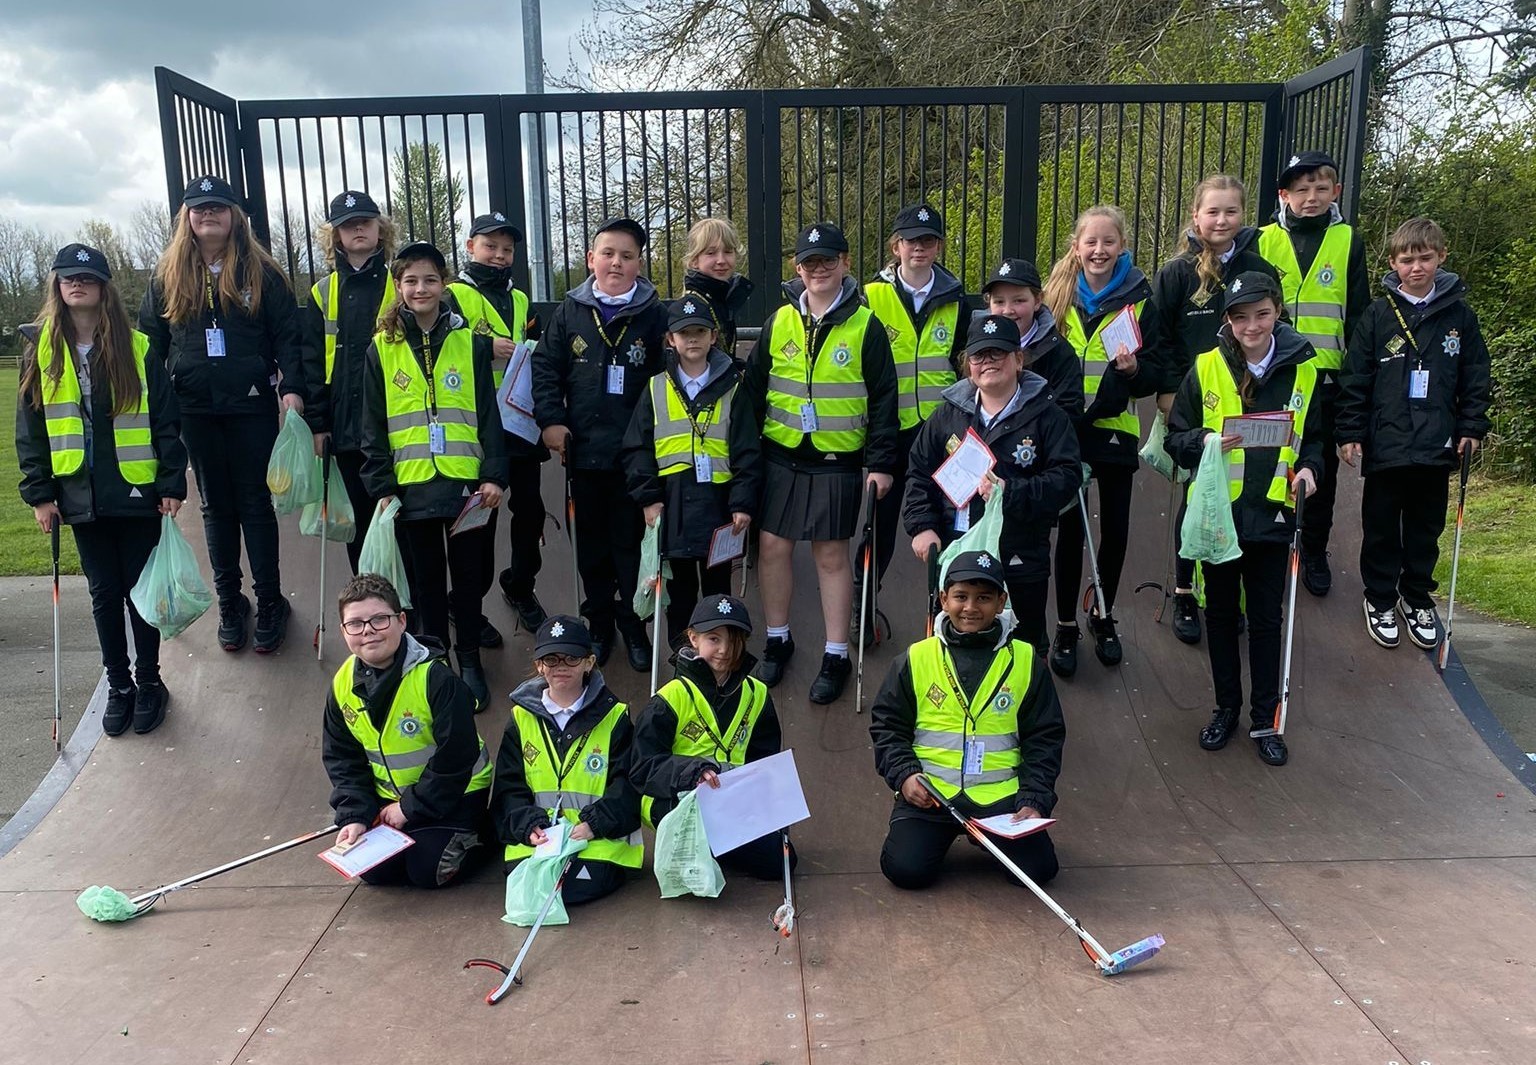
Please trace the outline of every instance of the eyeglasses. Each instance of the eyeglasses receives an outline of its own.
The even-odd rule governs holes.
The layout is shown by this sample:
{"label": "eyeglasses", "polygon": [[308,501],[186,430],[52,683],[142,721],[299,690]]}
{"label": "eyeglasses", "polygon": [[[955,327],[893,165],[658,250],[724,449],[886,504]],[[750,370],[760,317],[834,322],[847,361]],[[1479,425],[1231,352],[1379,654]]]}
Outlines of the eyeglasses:
{"label": "eyeglasses", "polygon": [[205,203],[189,207],[189,212],[197,214],[214,214],[231,210],[229,205],[221,203]]}
{"label": "eyeglasses", "polygon": [[817,255],[801,261],[799,265],[802,270],[808,273],[819,273],[832,271],[840,263],[838,258]]}
{"label": "eyeglasses", "polygon": [[349,635],[360,635],[366,630],[381,632],[387,630],[390,626],[399,616],[398,614],[382,613],[364,619],[356,618],[343,621],[342,628]]}
{"label": "eyeglasses", "polygon": [[968,361],[973,365],[1003,360],[1016,352],[998,348],[991,348],[967,354]]}
{"label": "eyeglasses", "polygon": [[589,656],[578,656],[556,653],[540,657],[537,661],[542,665],[548,668],[563,667],[573,668],[582,665]]}
{"label": "eyeglasses", "polygon": [[60,287],[94,287],[102,283],[100,279],[92,275],[79,274],[68,277],[59,278]]}

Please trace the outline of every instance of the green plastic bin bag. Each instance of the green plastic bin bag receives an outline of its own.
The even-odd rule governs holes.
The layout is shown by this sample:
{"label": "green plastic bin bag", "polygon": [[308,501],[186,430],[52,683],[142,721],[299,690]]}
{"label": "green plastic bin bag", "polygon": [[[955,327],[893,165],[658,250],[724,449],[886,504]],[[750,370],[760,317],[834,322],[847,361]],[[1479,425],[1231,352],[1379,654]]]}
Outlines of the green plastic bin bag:
{"label": "green plastic bin bag", "polygon": [[953,559],[961,553],[972,551],[986,551],[996,557],[1000,557],[1000,541],[1003,522],[1002,504],[1004,492],[1004,484],[995,484],[991,497],[985,502],[983,516],[968,530],[941,552],[939,559],[940,575],[940,588],[944,587],[944,578]]}
{"label": "green plastic bin bag", "polygon": [[[553,890],[567,859],[585,848],[588,841],[570,839],[568,835],[563,846],[557,853],[544,857],[529,856],[518,863],[507,878],[503,922],[522,927],[532,926]],[[556,895],[542,923],[547,926],[569,924],[569,918],[561,896]]]}
{"label": "green plastic bin bag", "polygon": [[139,577],[130,593],[131,600],[141,616],[160,632],[162,639],[169,640],[180,634],[207,611],[213,602],[213,596],[202,578],[193,553],[170,515],[163,515],[159,542],[152,550]]}
{"label": "green plastic bin bag", "polygon": [[1141,460],[1163,477],[1183,483],[1189,480],[1189,472],[1175,465],[1165,448],[1165,443],[1167,432],[1165,415],[1159,410],[1155,416],[1146,442],[1139,453]]}
{"label": "green plastic bin bag", "polygon": [[403,610],[411,607],[409,583],[398,544],[395,523],[401,504],[396,497],[372,521],[360,552],[357,573],[373,573],[382,576],[393,585],[400,597]]}
{"label": "green plastic bin bag", "polygon": [[313,435],[300,415],[291,410],[286,415],[270,456],[266,476],[267,487],[272,494],[274,509],[280,514],[293,513],[320,499],[322,487],[320,469],[315,457]]}
{"label": "green plastic bin bag", "polygon": [[654,871],[664,899],[690,894],[707,898],[718,897],[726,883],[723,872],[712,854],[698,806],[696,791],[691,790],[682,794],[673,810],[663,817],[656,829]]}
{"label": "green plastic bin bag", "polygon": [[1221,435],[1212,431],[1205,437],[1203,454],[1189,493],[1188,508],[1181,527],[1182,543],[1179,554],[1186,559],[1215,564],[1227,563],[1242,556],[1233,518],[1228,476],[1229,457],[1221,452]]}
{"label": "green plastic bin bag", "polygon": [[660,562],[662,581],[659,589],[653,584],[660,558],[660,532],[661,518],[655,524],[646,527],[641,547],[641,559],[636,590],[632,603],[634,611],[641,620],[649,619],[653,614],[658,597],[664,610],[668,602],[665,583],[672,575],[669,562]]}
{"label": "green plastic bin bag", "polygon": [[[325,510],[325,538],[332,542],[350,543],[356,538],[356,517],[351,501],[333,466],[329,492],[324,494]],[[301,512],[299,528],[303,536],[320,536],[322,500],[318,499],[305,505]],[[316,457],[317,465],[322,461]]]}

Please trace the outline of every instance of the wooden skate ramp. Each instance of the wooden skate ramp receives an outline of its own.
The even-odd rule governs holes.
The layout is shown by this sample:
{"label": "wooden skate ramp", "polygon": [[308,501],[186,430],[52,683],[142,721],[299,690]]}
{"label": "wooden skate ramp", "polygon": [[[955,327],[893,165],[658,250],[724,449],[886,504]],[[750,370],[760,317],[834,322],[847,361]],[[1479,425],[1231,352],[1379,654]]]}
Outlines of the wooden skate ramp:
{"label": "wooden skate ramp", "polygon": [[[1051,892],[1112,950],[1157,931],[1169,944],[1150,964],[1110,981],[1098,976],[1067,929],[978,849],[957,841],[946,877],[929,893],[898,892],[877,871],[890,794],[874,772],[867,727],[848,694],[830,709],[804,699],[819,659],[820,615],[809,557],[800,558],[794,617],[799,654],[774,696],[803,776],[814,818],[797,829],[799,934],[780,942],[769,926],[781,889],[734,878],[719,900],[660,901],[650,873],[539,937],[524,984],[494,1009],[482,1001],[499,976],[461,965],[475,956],[510,962],[525,933],[500,922],[502,881],[494,866],[440,894],[353,886],[302,848],[169,897],[150,915],[125,925],[94,925],[75,910],[74,895],[90,883],[149,888],[328,823],[328,786],[319,758],[320,708],[343,647],[332,623],[326,663],[315,663],[309,642],[318,606],[317,544],[284,521],[284,585],[297,594],[288,644],[274,659],[218,651],[210,617],[164,648],[171,716],[152,736],[104,739],[59,805],[0,865],[0,1062],[325,1062],[443,1060],[462,1062],[925,1062],[1222,1063],[1265,1058],[1308,1063],[1536,1061],[1531,959],[1536,956],[1536,802],[1476,736],[1423,654],[1376,649],[1362,632],[1356,571],[1358,484],[1343,484],[1333,554],[1336,590],[1324,601],[1300,593],[1288,767],[1264,767],[1244,737],[1214,755],[1194,743],[1212,705],[1204,646],[1186,647],[1152,619],[1158,593],[1130,589],[1164,574],[1167,484],[1143,470],[1119,607],[1127,660],[1105,671],[1085,643],[1078,677],[1059,685],[1070,730],[1055,835],[1063,869]],[[881,599],[897,639],[869,653],[864,687],[871,698],[897,648],[922,634],[923,571],[901,545]],[[484,654],[495,693],[524,677],[531,644],[493,589],[486,611],[508,636],[507,648]],[[551,525],[540,590],[550,611],[570,610],[568,547]],[[637,706],[647,683],[615,656],[607,678]],[[500,738],[504,701],[480,719],[488,743]],[[339,590],[346,556],[331,548],[328,600]],[[545,501],[559,511],[559,468],[548,467]],[[200,542],[198,516],[189,509],[181,525]]]}

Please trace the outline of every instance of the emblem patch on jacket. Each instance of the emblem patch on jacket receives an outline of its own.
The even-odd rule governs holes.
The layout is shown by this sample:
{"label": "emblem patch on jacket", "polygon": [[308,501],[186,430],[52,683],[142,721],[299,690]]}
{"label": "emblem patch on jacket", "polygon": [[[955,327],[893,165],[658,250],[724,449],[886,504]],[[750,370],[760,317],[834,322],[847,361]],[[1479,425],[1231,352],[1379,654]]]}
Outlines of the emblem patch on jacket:
{"label": "emblem patch on jacket", "polygon": [[801,348],[792,340],[786,340],[780,349],[780,353],[790,358],[796,358],[800,353]]}
{"label": "emblem patch on jacket", "polygon": [[1317,279],[1319,284],[1325,287],[1331,287],[1335,279],[1335,272],[1332,264],[1325,264],[1319,273]]}
{"label": "emblem patch on jacket", "polygon": [[942,706],[946,697],[946,692],[936,683],[932,683],[926,694],[926,698],[936,707]]}
{"label": "emblem patch on jacket", "polygon": [[637,338],[630,346],[627,352],[627,359],[630,365],[638,367],[644,363],[645,359],[645,348],[643,340]]}
{"label": "emblem patch on jacket", "polygon": [[580,359],[586,351],[588,347],[586,340],[582,337],[578,335],[570,341],[570,350],[575,358]]}
{"label": "emblem patch on jacket", "polygon": [[1204,406],[1208,409],[1214,411],[1218,409],[1220,404],[1220,397],[1213,391],[1207,391],[1204,397]]}
{"label": "emblem patch on jacket", "polygon": [[585,761],[585,768],[588,773],[592,775],[599,775],[603,773],[606,767],[607,763],[606,759],[600,750],[595,750],[588,755]]}
{"label": "emblem patch on jacket", "polygon": [[992,709],[998,713],[1006,713],[1013,705],[1013,700],[1010,687],[1006,685],[999,690],[999,692],[993,701]]}
{"label": "emblem patch on jacket", "polygon": [[1031,437],[1024,437],[1013,450],[1013,460],[1019,467],[1027,467],[1033,463],[1036,457],[1037,450]]}
{"label": "emblem patch on jacket", "polygon": [[421,730],[421,722],[408,714],[399,722],[398,729],[401,735],[408,738],[416,736]]}
{"label": "emblem patch on jacket", "polygon": [[357,711],[350,707],[343,707],[341,712],[345,722],[349,726],[354,724],[358,717]]}
{"label": "emblem patch on jacket", "polygon": [[394,385],[403,391],[408,389],[412,379],[402,370],[397,370],[392,379]]}
{"label": "emblem patch on jacket", "polygon": [[451,392],[459,392],[462,386],[462,377],[456,368],[451,368],[444,374],[444,384]]}
{"label": "emblem patch on jacket", "polygon": [[896,327],[887,324],[885,327],[890,342],[894,343],[898,340],[900,333]]}
{"label": "emblem patch on jacket", "polygon": [[538,747],[531,741],[526,741],[522,753],[525,760],[530,766],[537,761],[539,751]]}
{"label": "emblem patch on jacket", "polygon": [[1458,330],[1452,329],[1447,334],[1443,342],[1443,351],[1449,357],[1456,357],[1460,351],[1460,338]]}
{"label": "emblem patch on jacket", "polygon": [[840,343],[833,353],[833,360],[837,365],[842,366],[847,365],[851,360],[851,351],[849,347],[846,343]]}
{"label": "emblem patch on jacket", "polygon": [[937,323],[932,331],[932,337],[935,342],[940,344],[948,342],[949,338],[949,334],[946,326],[942,323]]}
{"label": "emblem patch on jacket", "polygon": [[680,731],[683,736],[691,741],[697,741],[704,733],[704,727],[698,720],[690,720]]}

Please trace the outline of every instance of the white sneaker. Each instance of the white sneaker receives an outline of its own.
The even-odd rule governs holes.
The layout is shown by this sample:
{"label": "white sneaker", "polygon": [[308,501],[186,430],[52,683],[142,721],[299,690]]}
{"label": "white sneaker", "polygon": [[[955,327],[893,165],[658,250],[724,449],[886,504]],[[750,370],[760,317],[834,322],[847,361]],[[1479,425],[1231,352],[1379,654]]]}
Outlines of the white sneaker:
{"label": "white sneaker", "polygon": [[1434,650],[1442,640],[1443,632],[1439,620],[1433,608],[1413,608],[1400,599],[1396,608],[1403,618],[1409,640],[1417,647],[1423,650]]}
{"label": "white sneaker", "polygon": [[1373,641],[1385,648],[1395,648],[1399,645],[1400,639],[1397,616],[1392,608],[1378,611],[1373,609],[1368,599],[1363,604],[1368,633]]}

